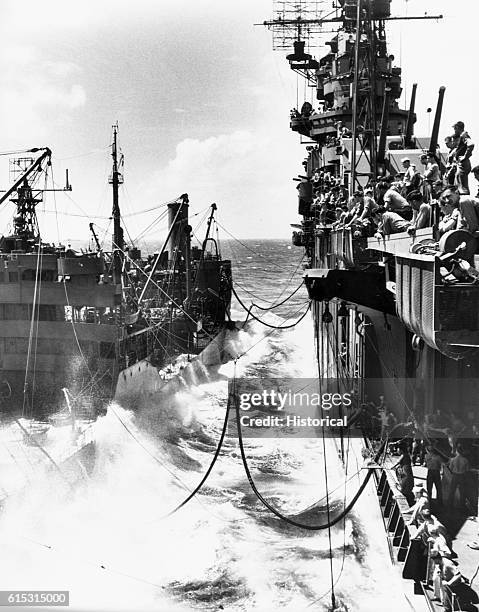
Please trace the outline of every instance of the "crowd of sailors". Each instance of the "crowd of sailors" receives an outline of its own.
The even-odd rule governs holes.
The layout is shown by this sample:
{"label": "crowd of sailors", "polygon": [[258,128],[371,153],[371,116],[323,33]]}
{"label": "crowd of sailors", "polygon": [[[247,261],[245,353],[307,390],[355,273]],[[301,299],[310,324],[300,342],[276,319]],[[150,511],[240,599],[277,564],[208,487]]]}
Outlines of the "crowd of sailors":
{"label": "crowd of sailors", "polygon": [[[441,468],[449,471],[449,490],[447,505],[452,509],[457,488],[459,490],[461,503],[466,500],[466,480],[470,465],[464,448],[458,443],[453,457],[448,458],[431,443],[426,444],[424,457],[421,462],[427,469],[426,488],[421,484],[414,486],[414,477],[412,469],[415,460],[414,445],[406,439],[394,444],[393,452],[399,454],[391,468],[397,470],[398,486],[410,505],[410,509],[403,513],[413,538],[419,546],[418,554],[426,560],[426,578],[432,582],[433,599],[443,605],[446,612],[451,612],[456,609],[470,609],[454,607],[454,602],[459,600],[463,606],[477,600],[477,594],[470,588],[468,579],[462,575],[457,560],[457,555],[453,550],[452,538],[447,528],[433,511],[440,512],[444,515],[441,480]],[[479,549],[479,543],[475,541],[468,544],[471,549]],[[436,499],[433,498],[433,486],[436,490]]]}
{"label": "crowd of sailors", "polygon": [[416,230],[437,225],[440,235],[454,229],[464,229],[474,233],[479,230],[479,192],[476,198],[470,195],[469,178],[471,172],[479,182],[479,165],[472,168],[470,161],[474,146],[463,122],[459,121],[453,127],[454,133],[445,139],[448,154],[445,163],[435,151],[425,152],[420,158],[422,168],[418,169],[407,156],[401,160],[403,171],[395,175],[381,177],[373,188],[358,189],[352,194],[340,183],[340,179],[323,170],[316,169],[308,182],[312,188],[312,204],[302,203],[300,186],[300,213],[315,217],[322,225],[331,225],[337,229],[351,229],[354,237],[370,237],[375,235],[379,238],[392,234],[403,232],[414,234]]}
{"label": "crowd of sailors", "polygon": [[[362,425],[378,448],[385,444],[386,464],[396,474],[397,487],[408,503],[409,509],[402,514],[419,549],[418,555],[422,558],[427,569],[426,574],[432,584],[434,600],[442,604],[446,612],[467,607],[455,608],[455,601],[465,605],[477,597],[460,570],[456,554],[453,550],[448,518],[458,513],[465,516],[477,513],[477,475],[473,470],[478,467],[479,450],[478,439],[479,427],[473,409],[461,418],[455,414],[447,415],[438,410],[425,418],[420,429],[415,422],[399,422],[381,395],[378,406],[373,402],[364,403],[361,408]],[[424,484],[417,485],[418,473],[413,473],[414,466],[420,466],[424,472]],[[479,541],[474,541],[467,544],[471,548],[479,551]]]}

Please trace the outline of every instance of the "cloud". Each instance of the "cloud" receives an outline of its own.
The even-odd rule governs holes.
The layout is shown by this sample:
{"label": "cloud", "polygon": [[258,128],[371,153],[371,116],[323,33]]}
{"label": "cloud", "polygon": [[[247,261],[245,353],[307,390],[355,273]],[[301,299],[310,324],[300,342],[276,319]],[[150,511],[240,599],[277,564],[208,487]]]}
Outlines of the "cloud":
{"label": "cloud", "polygon": [[[70,112],[82,107],[86,104],[87,95],[84,86],[77,80],[81,72],[79,67],[72,63],[60,61],[56,62],[44,60],[34,47],[25,45],[9,45],[0,59],[0,127],[2,134],[3,147],[30,145],[38,139],[44,139],[54,122],[63,123]],[[47,119],[49,130],[46,129]]]}
{"label": "cloud", "polygon": [[285,130],[282,134],[263,130],[259,133],[241,130],[201,140],[187,138],[177,145],[174,158],[155,174],[150,189],[156,193],[161,191],[166,201],[184,192],[189,194],[193,211],[201,209],[214,202],[218,203],[220,221],[233,234],[240,237],[285,236],[289,231],[289,222],[294,220],[296,213],[296,192],[291,179],[298,164],[297,139]]}

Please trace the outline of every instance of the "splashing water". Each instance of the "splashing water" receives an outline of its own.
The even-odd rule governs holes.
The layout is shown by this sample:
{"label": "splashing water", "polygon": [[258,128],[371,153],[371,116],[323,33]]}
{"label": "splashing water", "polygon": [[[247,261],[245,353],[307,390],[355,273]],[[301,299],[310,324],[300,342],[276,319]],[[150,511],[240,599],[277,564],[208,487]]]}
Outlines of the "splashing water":
{"label": "splashing water", "polygon": [[[153,401],[133,415],[126,406],[111,404],[106,415],[95,423],[96,459],[93,473],[74,489],[68,488],[57,473],[31,483],[23,495],[9,501],[0,516],[0,573],[2,589],[70,590],[71,610],[148,610],[180,612],[185,610],[274,611],[331,610],[328,531],[312,532],[291,527],[272,516],[253,494],[244,474],[236,438],[228,436],[219,460],[201,493],[172,517],[162,518],[196,486],[209,464],[219,438],[226,407],[227,377],[233,375],[234,365],[230,361],[206,383],[182,389],[156,406]],[[374,491],[367,489],[353,513],[332,529],[333,577],[335,582],[336,610],[361,612],[400,611],[408,609],[398,577],[390,564]],[[271,439],[245,441],[250,465],[258,487],[268,500],[283,512],[311,524],[326,522],[325,495],[322,439]],[[293,376],[314,374],[310,323],[306,318],[297,330],[271,332],[252,322],[236,337],[234,350],[240,353],[252,347],[236,365],[237,375]],[[332,441],[328,439],[326,460],[333,507],[342,507],[344,474]],[[349,469],[352,474],[361,463],[359,450],[352,449]],[[362,478],[361,473],[347,485],[347,495],[350,500]],[[392,603],[391,593],[398,594]]]}

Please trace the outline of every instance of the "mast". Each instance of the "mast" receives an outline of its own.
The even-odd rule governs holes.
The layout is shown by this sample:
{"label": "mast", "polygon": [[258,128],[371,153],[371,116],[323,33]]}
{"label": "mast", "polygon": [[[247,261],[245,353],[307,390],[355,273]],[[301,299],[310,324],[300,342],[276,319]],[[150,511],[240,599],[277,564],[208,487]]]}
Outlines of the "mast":
{"label": "mast", "polygon": [[113,235],[113,276],[115,284],[120,284],[122,276],[123,258],[124,243],[123,236],[123,230],[121,226],[121,216],[119,204],[119,186],[123,181],[123,177],[119,170],[118,151],[117,137],[118,135],[118,122],[113,127],[113,133],[112,154],[113,162],[112,173],[108,182],[112,185],[113,201],[112,213],[114,230]]}
{"label": "mast", "polygon": [[[336,123],[352,134],[343,137],[344,151],[349,159],[350,168],[343,164],[341,177],[344,185],[348,184],[350,193],[376,182],[376,177],[384,171],[387,136],[392,125],[402,133],[406,113],[399,108],[397,101],[400,96],[400,69],[392,66],[393,56],[388,56],[385,25],[390,21],[420,19],[440,19],[443,15],[403,16],[390,16],[391,0],[340,0],[330,3],[325,0],[304,0],[294,3],[283,0],[273,0],[276,18],[262,23],[273,32],[273,49],[295,49],[286,58],[295,72],[307,80],[308,85],[316,88],[320,109],[306,114],[296,109],[291,121],[291,129],[315,141],[323,148],[335,138],[340,137]],[[327,43],[332,49],[317,62],[311,54],[305,52],[305,46],[324,46],[320,36],[326,32],[325,25],[336,22],[335,37]],[[324,162],[331,172],[334,166],[340,166],[339,153],[335,158],[329,150]],[[408,129],[412,127],[414,116],[410,111]],[[336,11],[329,11],[331,3]]]}
{"label": "mast", "polygon": [[207,243],[209,239],[209,235],[215,211],[217,210],[217,207],[216,203],[212,203],[211,208],[211,212],[208,221],[206,235],[202,245],[202,259],[203,259]]}

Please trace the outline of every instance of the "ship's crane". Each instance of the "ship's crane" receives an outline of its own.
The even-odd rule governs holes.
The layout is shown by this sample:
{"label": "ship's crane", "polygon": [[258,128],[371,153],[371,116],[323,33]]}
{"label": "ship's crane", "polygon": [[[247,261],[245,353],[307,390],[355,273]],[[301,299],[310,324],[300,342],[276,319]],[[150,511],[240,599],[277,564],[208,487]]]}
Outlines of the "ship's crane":
{"label": "ship's crane", "polygon": [[[10,161],[14,175],[19,175],[0,198],[0,204],[10,198],[17,208],[17,213],[14,218],[14,235],[22,241],[22,248],[26,248],[30,242],[37,240],[39,233],[38,223],[35,209],[37,204],[42,200],[41,193],[49,191],[71,191],[71,186],[68,177],[68,170],[66,176],[66,186],[62,189],[50,188],[33,188],[37,180],[38,176],[50,166],[52,153],[48,147],[43,148],[32,148],[24,153],[41,153],[36,159],[28,158],[16,158]],[[10,197],[16,193],[16,197]]]}

